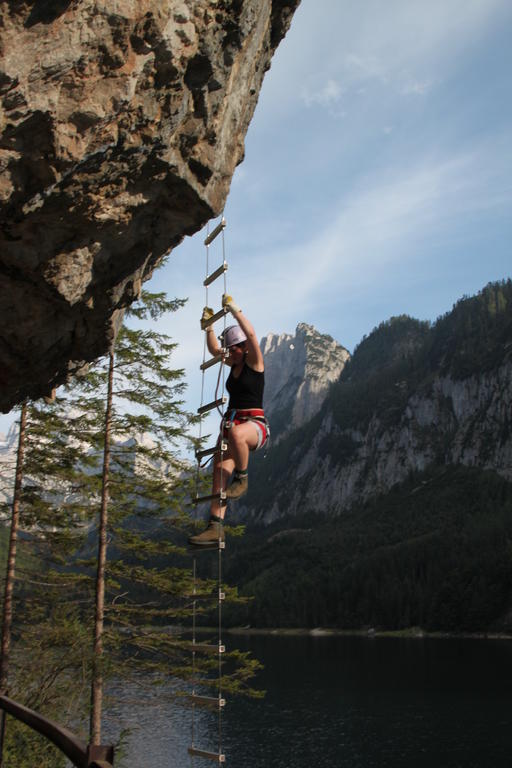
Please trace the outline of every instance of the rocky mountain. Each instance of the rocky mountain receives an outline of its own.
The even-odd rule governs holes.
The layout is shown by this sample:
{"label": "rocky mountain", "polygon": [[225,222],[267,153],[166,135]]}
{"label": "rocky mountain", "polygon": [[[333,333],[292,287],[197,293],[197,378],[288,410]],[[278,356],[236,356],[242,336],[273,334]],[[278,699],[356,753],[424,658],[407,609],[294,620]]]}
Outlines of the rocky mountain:
{"label": "rocky mountain", "polygon": [[[149,459],[146,453],[155,448],[156,444],[152,436],[147,433],[139,433],[132,436],[124,435],[115,435],[112,441],[111,452],[112,460],[116,461],[116,454],[122,457],[122,463],[125,471],[134,475],[147,473],[149,471],[153,472],[158,476],[167,476],[177,471],[168,463],[158,459]],[[0,433],[0,502],[11,503],[17,454],[19,429],[18,423],[14,422],[11,426],[6,436]],[[83,455],[95,456],[90,447],[84,444]],[[63,497],[68,493],[68,489],[62,489]],[[101,463],[102,456],[100,452],[97,463]]]}
{"label": "rocky mountain", "polygon": [[93,0],[31,0],[0,4],[0,310],[0,409],[6,412],[26,398],[38,399],[87,362],[106,352],[117,331],[122,310],[140,294],[141,285],[170,250],[222,211],[235,167],[243,160],[245,135],[275,49],[286,32],[299,0],[159,0],[100,2]]}
{"label": "rocky mountain", "polygon": [[511,280],[487,286],[475,297],[463,299],[433,326],[402,315],[383,323],[361,342],[328,393],[321,409],[312,420],[290,433],[269,451],[266,459],[255,461],[247,502],[237,510],[237,516],[267,523],[285,517],[314,513],[337,515],[388,491],[414,474],[434,467],[459,465],[493,471],[512,482],[512,284]]}
{"label": "rocky mountain", "polygon": [[308,421],[319,411],[331,384],[337,380],[350,356],[346,349],[328,335],[321,334],[313,327],[304,323],[299,323],[294,334],[269,334],[263,338],[260,345],[265,358],[265,410],[270,422],[273,442],[277,442],[292,430],[296,429]]}

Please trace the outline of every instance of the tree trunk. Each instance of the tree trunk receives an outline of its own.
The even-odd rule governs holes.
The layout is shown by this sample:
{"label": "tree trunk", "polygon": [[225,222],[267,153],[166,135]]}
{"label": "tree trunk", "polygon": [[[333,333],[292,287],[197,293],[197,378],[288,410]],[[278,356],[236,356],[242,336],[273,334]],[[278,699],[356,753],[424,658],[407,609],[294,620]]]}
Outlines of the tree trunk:
{"label": "tree trunk", "polygon": [[91,694],[90,735],[90,745],[101,745],[101,726],[103,687],[102,660],[103,652],[104,607],[105,591],[105,572],[107,556],[107,532],[108,516],[110,448],[112,417],[114,350],[110,351],[109,362],[108,389],[105,422],[104,451],[101,505],[98,538],[98,555],[96,585],[96,599],[93,656]]}
{"label": "tree trunk", "polygon": [[[2,624],[2,635],[0,665],[0,693],[6,696],[8,685],[9,661],[11,639],[11,633],[13,610],[12,604],[16,562],[17,539],[19,523],[20,502],[23,474],[23,467],[27,414],[28,406],[24,403],[21,410],[17,457],[9,544],[6,570]],[[2,709],[0,716],[0,768],[3,761],[3,748],[5,725],[5,713]]]}

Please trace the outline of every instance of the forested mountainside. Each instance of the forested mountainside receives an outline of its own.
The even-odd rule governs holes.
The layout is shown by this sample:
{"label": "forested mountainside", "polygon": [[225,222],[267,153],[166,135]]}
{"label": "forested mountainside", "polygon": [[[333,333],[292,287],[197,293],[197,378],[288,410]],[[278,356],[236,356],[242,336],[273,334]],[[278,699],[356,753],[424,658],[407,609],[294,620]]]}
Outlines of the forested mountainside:
{"label": "forested mountainside", "polygon": [[242,595],[252,596],[247,605],[225,611],[225,621],[238,626],[269,627],[319,627],[351,629],[372,628],[393,630],[417,627],[428,631],[467,632],[512,632],[512,484],[492,471],[449,465],[414,474],[388,492],[333,518],[322,514],[281,519],[269,525],[250,525],[242,538],[229,539],[224,573],[228,582],[237,585]]}
{"label": "forested mountainside", "polygon": [[430,631],[512,632],[512,282],[508,280],[486,286],[477,296],[462,299],[433,325],[404,316],[392,318],[364,338],[330,390],[319,413],[312,420],[269,449],[267,457],[254,456],[247,504],[231,511],[232,520],[246,516],[246,535],[230,540],[225,577],[253,600],[225,616],[232,624],[271,627],[315,627],[399,629],[417,626]]}
{"label": "forested mountainside", "polygon": [[251,487],[246,502],[232,512],[246,520],[269,523],[280,518],[313,513],[342,514],[352,507],[385,493],[414,473],[437,467],[460,465],[494,471],[508,480],[512,479],[512,280],[487,285],[477,296],[462,299],[433,325],[405,316],[394,317],[383,323],[361,342],[344,368],[338,381],[330,389],[319,414],[277,444],[271,444],[266,458],[255,456],[251,473]]}

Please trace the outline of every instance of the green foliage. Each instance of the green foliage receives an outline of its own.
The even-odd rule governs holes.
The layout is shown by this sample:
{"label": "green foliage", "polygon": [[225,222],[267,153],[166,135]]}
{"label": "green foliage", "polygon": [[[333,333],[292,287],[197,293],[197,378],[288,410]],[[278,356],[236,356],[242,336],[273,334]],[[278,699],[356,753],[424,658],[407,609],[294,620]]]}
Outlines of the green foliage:
{"label": "green foliage", "polygon": [[[190,435],[198,420],[183,409],[183,372],[170,370],[168,362],[174,346],[166,336],[146,327],[121,329],[116,343],[114,371],[114,403],[112,413],[113,442],[109,478],[109,553],[106,584],[105,645],[109,674],[122,677],[145,671],[153,684],[167,681],[170,675],[185,678],[191,675],[190,656],[176,630],[176,625],[191,622],[193,579],[190,559],[183,561],[184,541],[191,525],[188,512],[194,477],[189,465],[183,458],[183,447],[194,447],[197,441]],[[77,386],[76,411],[81,413],[80,431],[85,434],[92,453],[100,457],[103,449],[101,410],[108,372],[99,362]],[[143,307],[135,307],[131,312],[138,320],[150,318],[157,320],[162,311],[174,311],[183,302],[163,302],[161,294],[142,294]],[[216,582],[206,575],[196,581],[196,587],[204,596],[197,612],[207,620],[217,602]],[[236,686],[238,678],[250,665],[241,659],[225,682],[225,688]],[[235,590],[225,586],[226,601],[238,601]],[[95,474],[100,483],[102,468],[99,461]],[[212,661],[205,659],[202,670],[208,672]],[[151,435],[151,441],[138,439],[143,432]],[[87,410],[79,404],[85,390]],[[89,547],[83,553],[86,560],[92,553]],[[171,633],[164,629],[170,626],[175,627]]]}
{"label": "green foliage", "polygon": [[434,327],[429,352],[430,363],[432,367],[439,367],[443,373],[449,373],[455,378],[461,378],[496,367],[511,348],[512,330],[512,280],[508,280],[489,284],[474,297],[466,297],[457,302],[451,311],[439,319]]}
{"label": "green foliage", "polygon": [[[197,444],[190,432],[198,420],[183,408],[183,370],[173,370],[168,363],[175,346],[167,336],[146,325],[148,320],[157,321],[163,312],[176,311],[184,302],[167,300],[163,294],[142,293],[141,302],[126,313],[132,325],[123,327],[116,340],[109,491],[109,555],[106,574],[105,653],[99,665],[104,676],[121,679],[135,675],[151,684],[167,683],[170,676],[187,678],[192,674],[188,644],[176,629],[191,621],[193,583],[190,560],[182,562],[185,536],[191,525],[188,510],[193,478],[190,466],[183,458],[184,448]],[[20,539],[15,596],[11,696],[62,723],[87,721],[92,658],[95,560],[102,481],[108,363],[102,359],[91,365],[87,375],[75,380],[50,404],[36,403],[29,405],[21,512],[24,533]],[[10,753],[21,767],[32,750],[32,764],[60,766],[30,732],[17,726],[11,729]],[[259,665],[255,660],[230,654],[226,661],[232,666],[224,681],[225,690],[252,692],[248,683]],[[204,575],[195,584],[202,596],[199,612],[207,618],[217,600],[217,581]],[[195,670],[214,680],[219,665],[207,658]],[[225,585],[226,601],[241,602],[235,590]]]}
{"label": "green foliage", "polygon": [[[89,680],[91,637],[81,601],[77,601],[78,593],[73,579],[68,578],[66,583],[57,576],[19,569],[20,574],[15,617],[9,696],[51,719],[64,725],[86,719],[89,700]],[[61,753],[42,737],[9,716],[6,727],[6,766],[43,766],[47,768],[59,768],[67,764]]]}
{"label": "green foliage", "polygon": [[227,619],[234,624],[260,626],[361,628],[370,626],[387,629],[421,626],[429,630],[484,631],[493,628],[509,628],[510,618],[506,618],[512,605],[512,484],[493,473],[461,467],[437,468],[414,477],[389,493],[334,519],[322,517],[283,521],[268,528],[254,528],[245,539],[233,545],[226,577],[238,583],[242,594],[254,597],[247,605],[228,611]]}
{"label": "green foliage", "polygon": [[66,760],[60,751],[50,742],[20,722],[8,716],[6,722],[6,729],[3,760],[4,768],[34,768],[37,764],[37,768],[65,768]]}
{"label": "green foliage", "polygon": [[382,323],[360,342],[345,369],[349,368],[343,378],[347,380],[364,380],[376,373],[380,374],[382,370],[414,355],[423,345],[429,334],[430,327],[429,323],[420,321],[405,315],[389,318],[391,319]]}

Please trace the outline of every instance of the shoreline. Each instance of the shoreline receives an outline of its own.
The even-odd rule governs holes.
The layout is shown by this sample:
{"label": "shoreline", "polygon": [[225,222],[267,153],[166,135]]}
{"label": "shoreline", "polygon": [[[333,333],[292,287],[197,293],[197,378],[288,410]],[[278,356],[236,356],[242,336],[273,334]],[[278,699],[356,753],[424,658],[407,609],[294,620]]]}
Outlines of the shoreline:
{"label": "shoreline", "polygon": [[310,629],[302,628],[267,628],[245,627],[232,627],[223,630],[225,634],[236,635],[254,636],[258,635],[263,636],[296,637],[362,637],[371,639],[378,638],[434,639],[470,639],[493,640],[512,640],[512,634],[504,632],[461,632],[427,631],[417,627],[413,627],[401,630],[383,630],[375,629],[347,630],[332,628],[325,628],[319,627]]}

